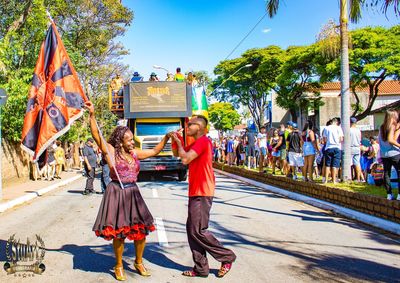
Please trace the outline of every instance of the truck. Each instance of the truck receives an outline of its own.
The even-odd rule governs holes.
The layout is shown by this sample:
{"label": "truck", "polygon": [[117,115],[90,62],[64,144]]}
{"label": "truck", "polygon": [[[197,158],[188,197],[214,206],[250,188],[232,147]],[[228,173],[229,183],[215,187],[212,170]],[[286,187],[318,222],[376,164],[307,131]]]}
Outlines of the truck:
{"label": "truck", "polygon": [[[120,114],[134,135],[134,139],[136,148],[145,149],[151,149],[159,143],[166,133],[181,129],[185,129],[189,117],[192,116],[192,88],[184,82],[131,82],[125,85],[123,91],[123,107],[121,112],[121,107],[114,107]],[[141,172],[157,171],[161,173],[177,173],[179,182],[187,179],[187,166],[183,164],[179,158],[173,156],[170,139],[165,147],[157,156],[150,158],[141,161]],[[186,140],[185,133],[183,130],[184,140]],[[143,178],[140,173],[139,179]]]}

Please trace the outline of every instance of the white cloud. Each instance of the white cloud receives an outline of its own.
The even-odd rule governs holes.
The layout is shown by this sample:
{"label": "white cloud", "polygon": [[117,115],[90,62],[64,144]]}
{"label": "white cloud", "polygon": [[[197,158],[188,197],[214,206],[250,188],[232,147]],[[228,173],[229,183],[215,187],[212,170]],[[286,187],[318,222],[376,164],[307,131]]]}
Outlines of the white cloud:
{"label": "white cloud", "polygon": [[267,33],[271,31],[271,29],[267,28],[262,30],[263,33]]}

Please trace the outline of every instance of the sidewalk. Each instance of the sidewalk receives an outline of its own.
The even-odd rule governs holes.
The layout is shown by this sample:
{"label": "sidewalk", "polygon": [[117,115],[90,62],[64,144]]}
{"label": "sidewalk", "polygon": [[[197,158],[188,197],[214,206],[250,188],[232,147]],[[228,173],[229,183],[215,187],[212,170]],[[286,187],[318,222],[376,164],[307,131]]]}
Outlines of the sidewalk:
{"label": "sidewalk", "polygon": [[39,181],[28,180],[24,182],[17,182],[14,184],[8,184],[4,186],[2,190],[3,196],[0,202],[0,213],[1,213],[9,209],[40,196],[48,192],[79,179],[83,177],[81,171],[75,170],[71,172],[62,172],[61,179],[56,179],[52,181],[38,180]]}

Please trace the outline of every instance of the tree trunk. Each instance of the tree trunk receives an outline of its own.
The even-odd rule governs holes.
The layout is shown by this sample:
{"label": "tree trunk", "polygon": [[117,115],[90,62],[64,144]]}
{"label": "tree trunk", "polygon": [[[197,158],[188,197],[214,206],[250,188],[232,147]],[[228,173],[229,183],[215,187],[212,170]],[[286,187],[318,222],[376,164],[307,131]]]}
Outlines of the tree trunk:
{"label": "tree trunk", "polygon": [[290,109],[290,113],[292,120],[293,121],[297,123],[297,117],[298,119],[297,110],[295,109]]}
{"label": "tree trunk", "polygon": [[340,0],[340,26],[341,48],[341,124],[344,134],[344,141],[342,149],[344,152],[342,163],[342,180],[346,181],[351,179],[351,164],[350,141],[350,89],[349,91],[350,83],[349,65],[348,42],[348,5],[347,0]]}

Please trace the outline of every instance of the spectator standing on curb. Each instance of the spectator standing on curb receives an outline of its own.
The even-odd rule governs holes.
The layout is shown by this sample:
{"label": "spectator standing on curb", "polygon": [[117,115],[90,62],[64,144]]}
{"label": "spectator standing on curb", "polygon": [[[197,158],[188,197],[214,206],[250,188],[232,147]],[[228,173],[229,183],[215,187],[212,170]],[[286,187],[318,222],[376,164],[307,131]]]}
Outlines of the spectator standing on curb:
{"label": "spectator standing on curb", "polygon": [[[273,131],[273,135],[271,138],[270,143],[272,150],[272,174],[276,174],[275,173],[276,162],[278,161],[280,162],[280,152],[278,148],[278,146],[280,139],[279,135],[279,131],[280,130],[276,129]],[[281,163],[280,164],[280,166],[282,166]]]}
{"label": "spectator standing on curb", "polygon": [[247,151],[248,161],[247,159],[248,164],[247,165],[248,169],[251,169],[251,167],[256,168],[256,162],[255,143],[255,134],[249,129],[247,129],[246,138],[247,147]]}
{"label": "spectator standing on curb", "polygon": [[315,134],[313,129],[313,125],[312,121],[309,120],[304,126],[302,134],[303,148],[304,163],[303,174],[305,181],[313,181],[313,171],[315,155],[318,150],[318,146],[316,140]]}
{"label": "spectator standing on curb", "polygon": [[95,192],[93,184],[95,176],[95,170],[97,162],[97,156],[95,151],[93,147],[94,143],[94,139],[92,138],[88,138],[86,143],[83,149],[84,165],[87,177],[86,186],[84,191],[83,194],[86,195],[90,194]]}
{"label": "spectator standing on curb", "polygon": [[354,169],[355,174],[355,178],[357,182],[360,182],[362,173],[361,170],[360,157],[361,159],[361,142],[362,138],[361,131],[356,127],[357,120],[355,117],[351,117],[350,120],[350,136],[351,146],[350,144],[351,149],[352,165]]}
{"label": "spectator standing on curb", "polygon": [[326,183],[328,179],[329,174],[331,174],[334,185],[337,181],[337,173],[341,163],[341,144],[344,137],[342,129],[338,124],[337,118],[333,118],[330,126],[326,127],[323,133],[323,137],[325,145],[325,163],[326,167],[325,172],[325,178],[324,183]]}
{"label": "spectator standing on curb", "polygon": [[56,141],[56,143],[57,147],[56,147],[55,151],[56,169],[55,178],[60,179],[61,179],[61,173],[64,166],[64,169],[66,165],[65,158],[65,152],[61,145],[61,143],[60,141]]}
{"label": "spectator standing on curb", "polygon": [[47,180],[51,181],[54,180],[55,172],[56,168],[56,164],[55,155],[56,144],[54,142],[48,149],[47,168]]}
{"label": "spectator standing on curb", "polygon": [[[303,157],[301,152],[303,143],[302,139],[298,130],[297,125],[296,123],[292,123],[293,130],[289,133],[288,138],[288,144],[289,142],[288,151],[289,163],[291,170],[293,174],[292,178],[295,180],[297,179],[297,171],[299,167],[303,170],[304,162]],[[303,172],[303,180],[305,180],[304,171]]]}
{"label": "spectator standing on curb", "polygon": [[227,162],[229,166],[232,166],[234,163],[234,142],[232,137],[228,137],[227,146],[226,148],[227,152]]}
{"label": "spectator standing on curb", "polygon": [[257,141],[260,151],[259,171],[260,172],[264,172],[264,168],[266,165],[268,149],[267,148],[267,142],[266,127],[264,126],[262,126],[260,130],[260,132],[257,137]]}
{"label": "spectator standing on curb", "polygon": [[[390,200],[394,199],[392,191],[391,182],[390,178],[392,166],[394,167],[397,172],[397,184],[399,184],[400,178],[400,148],[399,137],[400,133],[399,112],[394,110],[390,110],[386,112],[383,124],[381,126],[379,131],[379,135],[380,157],[381,157],[384,169],[384,186],[386,190],[387,194],[387,199]],[[400,193],[398,193],[397,200],[400,200]]]}

